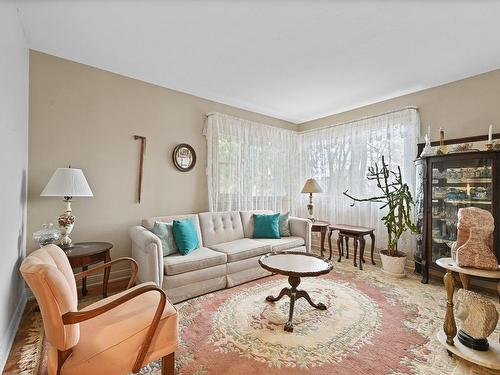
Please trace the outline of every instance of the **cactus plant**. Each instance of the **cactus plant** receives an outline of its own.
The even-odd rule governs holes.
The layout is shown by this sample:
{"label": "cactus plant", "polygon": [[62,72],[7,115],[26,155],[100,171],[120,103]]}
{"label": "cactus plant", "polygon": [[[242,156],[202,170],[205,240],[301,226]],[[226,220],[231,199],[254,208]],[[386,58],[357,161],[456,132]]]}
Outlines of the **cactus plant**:
{"label": "cactus plant", "polygon": [[382,191],[381,195],[368,198],[356,198],[349,194],[347,189],[343,194],[353,200],[351,206],[354,206],[356,202],[375,202],[382,203],[380,209],[388,209],[387,214],[381,219],[386,227],[388,235],[388,242],[387,255],[394,256],[401,256],[398,252],[398,242],[403,233],[408,230],[414,233],[418,233],[417,228],[410,218],[411,213],[411,209],[414,204],[410,190],[407,184],[403,182],[400,167],[398,166],[396,171],[391,171],[382,156],[381,167],[376,163],[368,168],[367,179],[376,181],[378,188]]}

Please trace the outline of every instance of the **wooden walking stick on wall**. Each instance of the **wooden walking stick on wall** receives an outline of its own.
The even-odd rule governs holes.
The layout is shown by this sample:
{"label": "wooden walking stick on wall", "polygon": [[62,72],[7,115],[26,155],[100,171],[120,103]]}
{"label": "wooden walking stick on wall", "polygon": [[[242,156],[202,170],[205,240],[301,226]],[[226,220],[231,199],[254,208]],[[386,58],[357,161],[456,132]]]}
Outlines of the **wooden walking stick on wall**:
{"label": "wooden walking stick on wall", "polygon": [[139,175],[138,186],[138,192],[137,201],[140,205],[141,202],[142,184],[143,177],[144,161],[145,150],[146,144],[146,138],[142,136],[137,135],[133,135],[135,140],[140,140],[141,144],[140,151]]}

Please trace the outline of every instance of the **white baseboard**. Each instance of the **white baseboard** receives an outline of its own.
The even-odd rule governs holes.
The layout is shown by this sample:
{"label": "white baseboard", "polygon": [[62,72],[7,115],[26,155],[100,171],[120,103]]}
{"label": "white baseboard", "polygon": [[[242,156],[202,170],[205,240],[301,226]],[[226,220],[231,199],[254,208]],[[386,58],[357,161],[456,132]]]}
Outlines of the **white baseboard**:
{"label": "white baseboard", "polygon": [[[129,278],[130,276],[130,269],[124,269],[120,270],[111,271],[110,275],[109,282],[117,281]],[[98,274],[96,275],[92,275],[87,278],[87,288],[94,285],[102,285],[103,274]],[[33,295],[30,288],[26,286],[25,291],[25,296],[26,300],[30,300],[35,299]]]}
{"label": "white baseboard", "polygon": [[20,324],[27,301],[25,293],[21,293],[20,298],[10,322],[7,331],[0,335],[0,372],[3,372],[3,368],[4,368],[10,352],[13,343]]}

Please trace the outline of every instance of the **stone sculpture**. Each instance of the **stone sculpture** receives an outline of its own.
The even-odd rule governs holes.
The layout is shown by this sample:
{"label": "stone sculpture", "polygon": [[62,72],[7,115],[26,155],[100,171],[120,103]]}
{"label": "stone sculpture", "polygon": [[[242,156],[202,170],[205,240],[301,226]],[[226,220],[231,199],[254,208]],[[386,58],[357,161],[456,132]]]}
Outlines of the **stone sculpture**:
{"label": "stone sculpture", "polygon": [[455,316],[458,321],[460,329],[457,336],[460,342],[465,345],[474,349],[483,351],[487,350],[489,346],[487,338],[495,329],[498,321],[499,315],[493,302],[482,296],[474,292],[464,289],[460,289],[457,293],[457,302],[455,305]]}
{"label": "stone sculpture", "polygon": [[490,270],[494,270],[498,269],[498,262],[496,257],[492,250],[493,244],[494,218],[490,212],[476,207],[469,207],[465,208],[460,208],[458,212],[458,226],[457,240],[452,246],[452,257],[460,267],[471,267]]}

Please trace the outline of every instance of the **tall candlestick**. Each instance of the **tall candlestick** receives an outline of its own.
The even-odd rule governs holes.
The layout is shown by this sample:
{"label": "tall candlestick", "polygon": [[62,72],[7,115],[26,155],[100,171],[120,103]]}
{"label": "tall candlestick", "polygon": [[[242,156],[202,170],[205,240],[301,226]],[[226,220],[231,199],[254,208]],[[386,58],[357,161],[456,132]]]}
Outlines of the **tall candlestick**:
{"label": "tall candlestick", "polygon": [[488,141],[488,143],[492,143],[492,125],[489,125]]}
{"label": "tall candlestick", "polygon": [[427,127],[427,135],[430,140],[430,134],[431,128],[429,124]]}
{"label": "tall candlestick", "polygon": [[444,143],[444,129],[442,128],[440,128],[440,145],[437,151],[438,156],[439,155],[443,155],[448,153],[448,151],[447,147]]}

